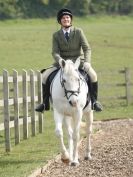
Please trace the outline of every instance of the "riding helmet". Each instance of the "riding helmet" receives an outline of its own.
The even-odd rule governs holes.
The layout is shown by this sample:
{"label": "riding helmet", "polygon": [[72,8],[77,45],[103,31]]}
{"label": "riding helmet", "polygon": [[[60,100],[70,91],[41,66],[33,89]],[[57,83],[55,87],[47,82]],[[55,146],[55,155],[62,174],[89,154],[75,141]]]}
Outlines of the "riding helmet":
{"label": "riding helmet", "polygon": [[71,10],[67,9],[68,8],[64,8],[60,10],[59,10],[57,14],[57,20],[59,24],[63,15],[69,15],[71,18],[72,20],[73,16]]}

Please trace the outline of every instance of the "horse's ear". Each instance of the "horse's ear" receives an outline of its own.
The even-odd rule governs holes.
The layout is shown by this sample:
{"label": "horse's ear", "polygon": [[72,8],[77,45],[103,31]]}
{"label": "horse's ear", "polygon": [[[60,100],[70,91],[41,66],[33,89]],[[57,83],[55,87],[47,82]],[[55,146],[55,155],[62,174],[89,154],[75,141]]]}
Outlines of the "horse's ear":
{"label": "horse's ear", "polygon": [[80,58],[79,56],[76,60],[75,64],[75,68],[78,69],[80,65]]}
{"label": "horse's ear", "polygon": [[63,68],[64,68],[66,63],[64,59],[61,59],[59,62],[60,66]]}

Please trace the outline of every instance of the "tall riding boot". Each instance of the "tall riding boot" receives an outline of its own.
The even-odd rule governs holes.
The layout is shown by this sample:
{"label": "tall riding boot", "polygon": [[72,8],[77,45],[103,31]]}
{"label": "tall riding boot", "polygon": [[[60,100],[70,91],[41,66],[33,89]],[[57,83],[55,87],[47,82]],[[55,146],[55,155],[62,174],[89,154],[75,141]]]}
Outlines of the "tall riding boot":
{"label": "tall riding boot", "polygon": [[92,105],[92,109],[96,111],[100,111],[99,112],[103,110],[103,108],[100,102],[97,101],[98,93],[98,82],[92,82],[91,85],[91,97]]}
{"label": "tall riding boot", "polygon": [[39,104],[36,108],[35,110],[38,112],[42,112],[46,110],[46,111],[50,109],[49,96],[50,96],[49,89],[49,85],[47,82],[46,84],[42,84],[43,98],[43,103]]}

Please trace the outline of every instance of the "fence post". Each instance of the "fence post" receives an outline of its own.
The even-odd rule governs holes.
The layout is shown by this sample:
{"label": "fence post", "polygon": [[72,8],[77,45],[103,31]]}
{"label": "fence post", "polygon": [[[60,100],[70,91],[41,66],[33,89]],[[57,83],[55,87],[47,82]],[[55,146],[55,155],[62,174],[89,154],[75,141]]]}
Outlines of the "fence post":
{"label": "fence post", "polygon": [[[38,87],[37,85],[38,89],[38,102],[39,104],[42,103],[42,77],[40,71],[37,71],[37,76],[38,80],[37,78],[38,82],[37,81],[38,85]],[[42,133],[43,131],[43,114],[42,113],[38,113],[39,115],[39,133]]]}
{"label": "fence post", "polygon": [[9,105],[9,91],[8,76],[8,72],[7,70],[3,70],[3,91],[4,107],[4,120],[5,136],[5,148],[6,152],[7,152],[11,151],[11,147],[10,136],[10,120]]}
{"label": "fence post", "polygon": [[19,99],[18,86],[18,72],[15,70],[13,70],[13,78],[14,92],[14,121],[15,135],[15,144],[18,144],[20,141],[20,135],[19,120],[19,104],[18,97]]}
{"label": "fence post", "polygon": [[32,136],[35,136],[36,132],[36,127],[35,112],[35,88],[34,75],[34,71],[32,70],[30,70],[30,86],[31,100],[31,122],[32,132]]}
{"label": "fence post", "polygon": [[129,105],[131,101],[131,97],[130,84],[130,69],[126,67],[125,70],[125,75],[126,89],[126,95],[127,105]]}
{"label": "fence post", "polygon": [[27,99],[28,95],[28,91],[27,78],[27,73],[24,69],[23,72],[22,77],[23,75],[22,79],[23,79],[22,85],[23,89],[23,138],[26,139],[28,138],[28,103]]}

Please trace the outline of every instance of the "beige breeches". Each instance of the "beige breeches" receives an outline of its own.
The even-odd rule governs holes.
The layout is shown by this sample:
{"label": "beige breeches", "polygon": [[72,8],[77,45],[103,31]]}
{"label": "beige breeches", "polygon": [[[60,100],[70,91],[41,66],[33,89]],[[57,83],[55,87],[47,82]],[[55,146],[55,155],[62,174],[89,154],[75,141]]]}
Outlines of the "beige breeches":
{"label": "beige breeches", "polygon": [[84,69],[90,77],[91,81],[93,82],[97,82],[97,75],[95,71],[92,67],[90,63],[86,62],[85,62],[83,70]]}
{"label": "beige breeches", "polygon": [[[91,67],[90,63],[87,63],[84,68],[84,69],[90,77],[90,78],[92,82],[97,82],[97,75],[93,68]],[[47,79],[50,74],[58,68],[56,67],[52,66],[46,70],[42,75],[42,83],[45,84],[46,84]]]}

